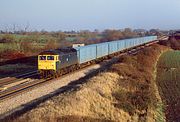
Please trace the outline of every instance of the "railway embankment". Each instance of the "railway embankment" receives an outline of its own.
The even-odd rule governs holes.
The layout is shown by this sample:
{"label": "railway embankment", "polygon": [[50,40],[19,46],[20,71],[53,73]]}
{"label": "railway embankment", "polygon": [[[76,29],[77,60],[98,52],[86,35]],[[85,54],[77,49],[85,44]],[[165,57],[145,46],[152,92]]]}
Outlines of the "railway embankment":
{"label": "railway embankment", "polygon": [[39,121],[62,121],[66,122],[89,121],[126,121],[155,121],[160,116],[162,120],[164,119],[163,112],[160,105],[161,105],[162,101],[155,81],[156,77],[155,73],[156,69],[156,64],[158,59],[162,53],[168,50],[168,48],[163,46],[157,45],[153,45],[142,50],[136,54],[132,56],[125,56],[121,57],[117,63],[112,65],[113,66],[107,67],[104,71],[99,73],[95,76],[86,79],[82,79],[83,84],[79,84],[79,87],[73,88],[62,94],[60,94],[49,99],[37,106],[33,109],[15,118],[10,118],[7,120],[14,121]]}

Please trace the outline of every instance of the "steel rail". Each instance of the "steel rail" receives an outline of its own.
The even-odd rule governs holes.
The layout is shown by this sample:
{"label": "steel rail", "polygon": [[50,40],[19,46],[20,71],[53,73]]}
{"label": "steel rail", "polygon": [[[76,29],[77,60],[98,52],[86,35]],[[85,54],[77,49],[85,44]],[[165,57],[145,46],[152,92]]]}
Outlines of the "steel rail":
{"label": "steel rail", "polygon": [[0,87],[4,86],[5,85],[11,84],[12,83],[17,82],[23,79],[31,77],[36,75],[39,73],[36,71],[31,71],[33,72],[29,72],[21,75],[9,77],[3,78],[0,79]]}

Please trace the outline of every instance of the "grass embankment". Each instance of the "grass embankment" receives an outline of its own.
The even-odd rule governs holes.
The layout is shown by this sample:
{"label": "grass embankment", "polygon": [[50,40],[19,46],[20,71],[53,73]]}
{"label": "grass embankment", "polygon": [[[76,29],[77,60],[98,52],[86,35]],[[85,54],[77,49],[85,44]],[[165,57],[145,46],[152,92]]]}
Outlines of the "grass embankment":
{"label": "grass embankment", "polygon": [[120,58],[118,63],[114,64],[105,71],[98,74],[98,75],[91,78],[87,79],[86,83],[78,85],[79,87],[70,91],[52,98],[39,105],[35,108],[17,118],[14,118],[14,121],[22,122],[27,121],[38,121],[36,122],[45,121],[62,121],[66,122],[89,121],[136,121],[155,121],[155,114],[158,107],[157,104],[159,100],[158,97],[160,97],[156,94],[157,90],[154,86],[154,82],[155,78],[154,74],[155,66],[158,58],[167,48],[157,45],[144,49],[134,56],[125,56],[122,58]]}
{"label": "grass embankment", "polygon": [[167,121],[176,121],[180,120],[180,82],[180,51],[168,51],[161,56],[159,62],[158,61],[157,76],[157,81],[158,87],[160,91],[160,94],[164,104],[163,108],[164,110],[165,108]]}

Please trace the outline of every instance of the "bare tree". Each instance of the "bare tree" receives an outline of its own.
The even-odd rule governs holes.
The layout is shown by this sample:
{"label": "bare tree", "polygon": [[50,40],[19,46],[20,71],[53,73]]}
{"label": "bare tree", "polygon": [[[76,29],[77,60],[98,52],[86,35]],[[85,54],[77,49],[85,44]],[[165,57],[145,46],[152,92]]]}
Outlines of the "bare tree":
{"label": "bare tree", "polygon": [[17,32],[16,31],[16,24],[14,22],[13,27],[13,33]]}
{"label": "bare tree", "polygon": [[25,27],[24,30],[26,33],[27,31],[28,30],[30,26],[29,22],[28,21]]}

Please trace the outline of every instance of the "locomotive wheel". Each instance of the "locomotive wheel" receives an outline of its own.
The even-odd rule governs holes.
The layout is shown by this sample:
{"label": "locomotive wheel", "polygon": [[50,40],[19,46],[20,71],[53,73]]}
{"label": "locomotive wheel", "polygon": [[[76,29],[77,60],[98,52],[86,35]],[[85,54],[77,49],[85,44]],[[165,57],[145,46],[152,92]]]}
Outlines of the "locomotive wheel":
{"label": "locomotive wheel", "polygon": [[41,70],[39,72],[39,77],[40,79],[44,79],[44,74],[45,72]]}

